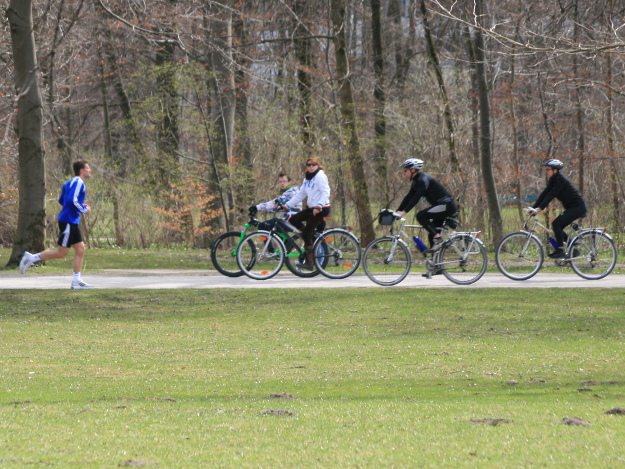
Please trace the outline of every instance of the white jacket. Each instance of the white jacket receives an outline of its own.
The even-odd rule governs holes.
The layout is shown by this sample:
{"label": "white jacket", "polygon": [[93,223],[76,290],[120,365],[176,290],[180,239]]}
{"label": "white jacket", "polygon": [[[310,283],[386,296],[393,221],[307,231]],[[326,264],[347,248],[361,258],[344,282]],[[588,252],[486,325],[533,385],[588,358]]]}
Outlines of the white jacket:
{"label": "white jacket", "polygon": [[305,178],[302,185],[297,193],[288,201],[287,206],[290,208],[295,207],[305,199],[307,200],[307,205],[309,208],[320,207],[325,207],[330,205],[330,188],[327,176],[323,170],[320,170],[312,179],[308,180]]}

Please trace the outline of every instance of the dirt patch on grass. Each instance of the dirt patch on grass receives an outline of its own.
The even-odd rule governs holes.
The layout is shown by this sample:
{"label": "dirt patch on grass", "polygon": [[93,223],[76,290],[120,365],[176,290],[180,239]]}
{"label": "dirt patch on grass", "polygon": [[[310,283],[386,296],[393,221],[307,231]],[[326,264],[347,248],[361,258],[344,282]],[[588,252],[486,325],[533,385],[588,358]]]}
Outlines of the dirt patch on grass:
{"label": "dirt patch on grass", "polygon": [[273,399],[285,399],[290,400],[294,399],[294,396],[292,394],[288,393],[284,392],[286,393],[275,393],[270,395],[270,398]]}
{"label": "dirt patch on grass", "polygon": [[578,417],[568,418],[570,417],[565,417],[562,419],[562,423],[566,425],[573,426],[588,426],[591,424],[583,419],[582,419]]}
{"label": "dirt patch on grass", "polygon": [[471,419],[470,422],[477,425],[486,425],[497,426],[499,425],[512,423],[512,420],[507,419],[503,418],[483,418],[481,419]]}
{"label": "dirt patch on grass", "polygon": [[625,416],[625,408],[621,408],[617,407],[606,411],[606,414],[611,415],[618,415]]}
{"label": "dirt patch on grass", "polygon": [[120,467],[144,467],[148,465],[146,461],[131,459],[119,463],[121,464],[117,465]]}
{"label": "dirt patch on grass", "polygon": [[290,411],[285,409],[269,409],[271,410],[266,410],[261,413],[261,415],[286,416],[291,416],[295,415]]}

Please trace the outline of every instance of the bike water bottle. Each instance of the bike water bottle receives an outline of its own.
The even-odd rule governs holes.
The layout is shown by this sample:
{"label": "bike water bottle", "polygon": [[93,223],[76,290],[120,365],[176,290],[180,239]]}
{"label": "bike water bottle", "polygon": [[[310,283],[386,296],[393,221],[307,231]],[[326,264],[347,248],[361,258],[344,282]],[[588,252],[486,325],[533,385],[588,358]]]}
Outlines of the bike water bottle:
{"label": "bike water bottle", "polygon": [[415,235],[413,238],[414,241],[416,245],[420,252],[424,252],[427,248],[420,238],[419,237]]}
{"label": "bike water bottle", "polygon": [[553,237],[550,237],[548,238],[551,245],[554,249],[558,249],[559,246],[558,245],[556,241]]}

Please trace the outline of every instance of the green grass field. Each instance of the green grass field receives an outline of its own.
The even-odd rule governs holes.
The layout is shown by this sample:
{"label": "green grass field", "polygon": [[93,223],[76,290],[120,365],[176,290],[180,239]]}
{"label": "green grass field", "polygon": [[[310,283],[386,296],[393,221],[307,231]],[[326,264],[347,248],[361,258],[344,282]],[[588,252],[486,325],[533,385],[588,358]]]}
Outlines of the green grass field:
{"label": "green grass field", "polygon": [[[625,416],[605,414],[612,408],[625,408],[625,290],[386,290],[376,288],[363,290],[247,291],[0,291],[0,467],[376,467],[380,466],[449,467],[519,467],[538,466],[611,467],[624,466]],[[588,425],[565,425],[563,418],[580,418]]]}

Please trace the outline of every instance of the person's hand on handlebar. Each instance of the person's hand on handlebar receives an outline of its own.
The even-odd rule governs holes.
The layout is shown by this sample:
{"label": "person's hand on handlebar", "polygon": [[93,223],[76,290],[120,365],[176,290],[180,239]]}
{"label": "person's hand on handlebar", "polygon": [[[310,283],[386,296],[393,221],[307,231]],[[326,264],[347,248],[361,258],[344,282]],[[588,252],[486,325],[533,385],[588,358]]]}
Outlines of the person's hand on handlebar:
{"label": "person's hand on handlebar", "polygon": [[526,210],[529,216],[534,217],[532,216],[536,216],[539,212],[541,210],[533,207],[527,207]]}
{"label": "person's hand on handlebar", "polygon": [[402,219],[406,212],[402,211],[395,211],[394,213],[393,211],[393,216],[397,219]]}

